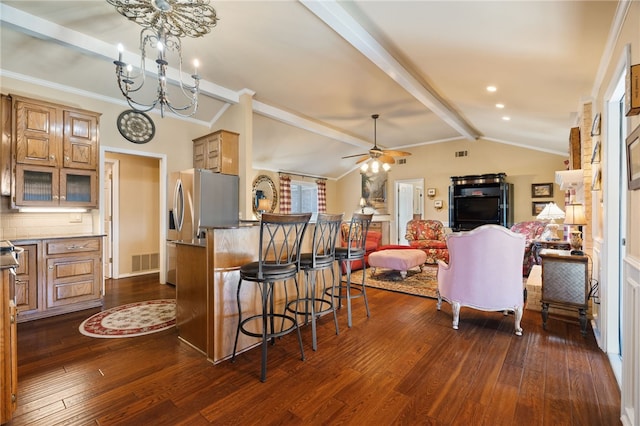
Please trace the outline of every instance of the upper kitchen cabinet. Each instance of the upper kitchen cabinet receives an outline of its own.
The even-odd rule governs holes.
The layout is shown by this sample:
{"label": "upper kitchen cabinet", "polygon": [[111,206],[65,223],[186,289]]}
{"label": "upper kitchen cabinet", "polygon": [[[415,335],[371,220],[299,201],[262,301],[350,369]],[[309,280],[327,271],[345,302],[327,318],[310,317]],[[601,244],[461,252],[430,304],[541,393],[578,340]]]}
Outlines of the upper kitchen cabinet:
{"label": "upper kitchen cabinet", "polygon": [[98,204],[97,182],[99,141],[99,120],[100,114],[84,110],[12,95],[13,128],[12,133],[12,157],[14,182],[11,187],[12,207],[35,206],[58,207],[76,207],[97,208]]}
{"label": "upper kitchen cabinet", "polygon": [[212,133],[193,140],[193,167],[196,169],[204,169],[219,173],[234,175],[238,175],[238,152],[239,134],[224,130],[219,130]]}

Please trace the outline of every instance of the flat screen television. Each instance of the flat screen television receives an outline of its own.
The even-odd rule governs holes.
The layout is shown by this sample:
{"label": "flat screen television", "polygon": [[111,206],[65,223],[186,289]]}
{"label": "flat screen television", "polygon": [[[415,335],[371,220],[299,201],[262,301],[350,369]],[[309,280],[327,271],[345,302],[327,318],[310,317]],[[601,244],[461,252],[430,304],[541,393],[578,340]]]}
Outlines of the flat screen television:
{"label": "flat screen television", "polygon": [[500,197],[486,196],[459,197],[455,199],[455,222],[473,222],[496,223],[500,223],[501,212],[500,209]]}

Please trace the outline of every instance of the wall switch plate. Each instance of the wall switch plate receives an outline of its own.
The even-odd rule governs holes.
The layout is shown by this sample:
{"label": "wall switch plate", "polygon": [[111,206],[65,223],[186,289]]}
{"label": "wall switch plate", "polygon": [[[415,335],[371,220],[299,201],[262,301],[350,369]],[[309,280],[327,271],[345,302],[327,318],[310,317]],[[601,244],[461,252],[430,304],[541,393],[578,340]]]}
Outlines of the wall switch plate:
{"label": "wall switch plate", "polygon": [[441,209],[443,206],[443,200],[435,200],[434,203],[434,207],[437,209]]}
{"label": "wall switch plate", "polygon": [[82,215],[79,213],[72,213],[74,214],[70,214],[70,217],[69,222],[72,223],[82,223]]}

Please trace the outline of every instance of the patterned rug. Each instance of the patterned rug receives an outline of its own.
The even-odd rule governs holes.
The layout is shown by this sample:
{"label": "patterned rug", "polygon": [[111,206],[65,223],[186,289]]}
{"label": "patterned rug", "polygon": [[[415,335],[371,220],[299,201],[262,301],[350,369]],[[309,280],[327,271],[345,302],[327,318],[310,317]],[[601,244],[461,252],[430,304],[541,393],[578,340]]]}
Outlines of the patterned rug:
{"label": "patterned rug", "polygon": [[[407,277],[403,280],[399,271],[396,271],[377,267],[375,275],[373,275],[373,268],[367,268],[366,273],[367,274],[365,282],[367,286],[387,290],[415,295],[432,298],[437,298],[437,266],[424,266],[421,272],[417,269],[407,271]],[[362,278],[362,270],[352,272],[352,281],[361,282]]]}
{"label": "patterned rug", "polygon": [[176,325],[176,299],[161,299],[156,300],[132,303],[112,308],[98,313],[83,321],[79,327],[79,331],[86,336],[98,338],[116,338],[140,336],[168,329]]}

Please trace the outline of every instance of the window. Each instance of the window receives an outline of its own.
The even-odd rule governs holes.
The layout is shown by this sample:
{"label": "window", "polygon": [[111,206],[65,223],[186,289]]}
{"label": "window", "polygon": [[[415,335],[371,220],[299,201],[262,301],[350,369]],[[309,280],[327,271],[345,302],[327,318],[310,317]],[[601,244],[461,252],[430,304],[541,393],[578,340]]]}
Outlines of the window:
{"label": "window", "polygon": [[291,190],[291,213],[299,213],[312,212],[313,214],[311,220],[315,221],[317,217],[318,207],[318,193],[317,184],[308,182],[298,181],[292,181],[290,186]]}

